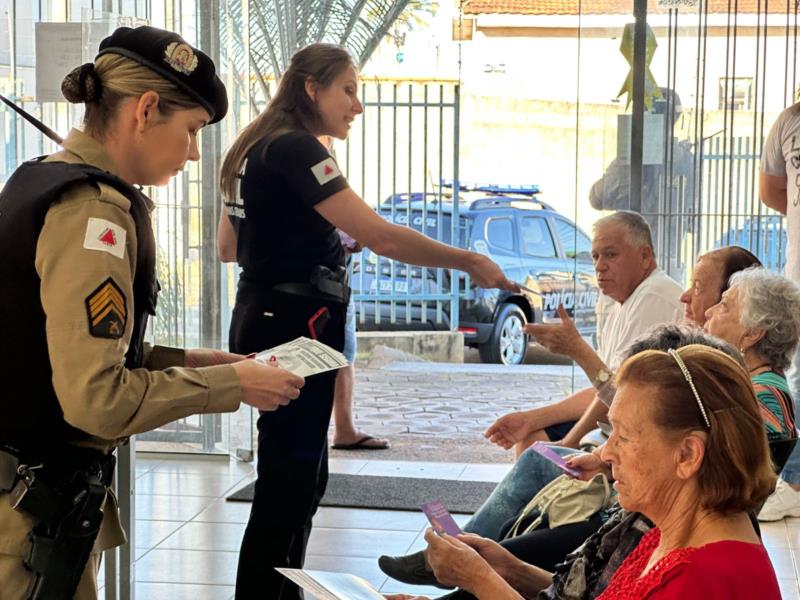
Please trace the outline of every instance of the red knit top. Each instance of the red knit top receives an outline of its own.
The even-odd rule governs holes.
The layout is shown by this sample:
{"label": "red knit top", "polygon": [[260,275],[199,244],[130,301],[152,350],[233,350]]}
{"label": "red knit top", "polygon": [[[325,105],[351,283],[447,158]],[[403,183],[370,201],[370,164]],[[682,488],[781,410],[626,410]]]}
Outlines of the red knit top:
{"label": "red knit top", "polygon": [[643,576],[641,574],[660,541],[660,530],[656,528],[647,533],[636,548],[626,559],[611,579],[608,587],[596,600],[708,600],[712,599],[727,600],[781,600],[778,583],[769,557],[763,545],[734,541],[723,541],[711,543],[697,548],[683,548],[672,551],[660,560]]}

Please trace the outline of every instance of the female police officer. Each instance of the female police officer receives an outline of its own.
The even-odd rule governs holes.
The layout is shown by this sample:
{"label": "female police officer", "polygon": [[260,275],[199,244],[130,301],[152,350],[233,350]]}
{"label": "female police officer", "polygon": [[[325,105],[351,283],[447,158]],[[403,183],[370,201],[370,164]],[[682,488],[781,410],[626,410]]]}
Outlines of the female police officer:
{"label": "female police officer", "polygon": [[97,552],[124,542],[113,497],[105,495],[113,464],[110,451],[125,438],[191,414],[237,410],[241,401],[269,411],[297,397],[304,380],[286,371],[248,361],[237,362],[242,356],[208,350],[145,349],[143,339],[148,314],[153,314],[156,300],[155,249],[149,214],[153,203],[131,185],[162,185],[198,155],[196,136],[202,126],[221,120],[228,109],[225,90],[210,59],[174,33],[148,27],[118,29],[101,43],[97,59],[69,73],[62,87],[67,100],[86,103],[85,131],[71,130],[61,152],[19,167],[0,195],[0,275],[3,291],[0,300],[0,378],[3,382],[0,412],[0,472],[0,598],[96,598]]}
{"label": "female police officer", "polygon": [[[427,266],[454,267],[468,272],[479,286],[517,289],[493,262],[480,255],[440,244],[410,229],[385,222],[355,194],[318,138],[325,135],[345,139],[353,119],[363,111],[357,96],[357,72],[347,51],[335,45],[314,44],[295,53],[268,108],[241,132],[224,160],[220,182],[231,219],[224,214],[220,223],[221,255],[236,255],[242,270],[230,332],[230,348],[240,353],[261,350],[303,335],[318,335],[322,341],[339,350],[343,349],[344,322],[349,290],[343,276],[344,256],[336,227],[376,252],[405,262]],[[284,600],[301,598],[298,588],[279,575],[272,567],[301,567],[313,517],[327,482],[327,434],[334,392],[335,371],[309,378],[299,399],[286,408],[259,417],[258,477],[252,510],[241,548],[236,591],[237,599],[266,598]],[[323,328],[321,314],[329,321]]]}

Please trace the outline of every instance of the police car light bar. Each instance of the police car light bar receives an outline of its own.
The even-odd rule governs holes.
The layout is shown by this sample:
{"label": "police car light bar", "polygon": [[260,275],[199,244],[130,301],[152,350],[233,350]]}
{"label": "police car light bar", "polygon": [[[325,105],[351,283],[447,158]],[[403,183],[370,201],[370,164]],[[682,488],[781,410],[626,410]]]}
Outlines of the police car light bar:
{"label": "police car light bar", "polygon": [[[541,192],[540,187],[536,184],[521,184],[517,185],[505,184],[474,183],[470,182],[459,182],[459,190],[464,191],[474,191],[498,194],[509,194],[528,195],[532,196]],[[453,180],[444,179],[440,181],[442,187],[453,188],[454,184]]]}
{"label": "police car light bar", "polygon": [[413,192],[411,193],[397,193],[386,198],[381,204],[383,206],[390,206],[394,204],[406,203],[423,201],[432,199],[435,203],[439,196],[439,194],[430,192],[426,193],[418,192]]}

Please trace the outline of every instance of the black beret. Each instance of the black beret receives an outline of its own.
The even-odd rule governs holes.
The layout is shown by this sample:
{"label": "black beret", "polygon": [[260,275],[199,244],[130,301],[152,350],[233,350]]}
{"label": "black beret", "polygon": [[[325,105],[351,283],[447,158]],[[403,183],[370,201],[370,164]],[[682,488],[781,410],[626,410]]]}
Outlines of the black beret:
{"label": "black beret", "polygon": [[210,123],[218,122],[226,115],[228,108],[226,88],[217,75],[214,63],[206,54],[190,45],[176,33],[149,26],[141,26],[136,28],[120,27],[100,43],[98,57],[107,54],[119,54],[142,64],[175,84],[208,111],[211,117]]}

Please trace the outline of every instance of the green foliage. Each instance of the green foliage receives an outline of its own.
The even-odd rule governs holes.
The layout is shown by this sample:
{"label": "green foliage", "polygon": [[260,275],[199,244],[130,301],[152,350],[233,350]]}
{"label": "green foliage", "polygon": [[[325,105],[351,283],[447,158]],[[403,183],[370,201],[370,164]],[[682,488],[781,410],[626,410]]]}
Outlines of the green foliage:
{"label": "green foliage", "polygon": [[155,343],[179,347],[183,347],[183,339],[181,323],[184,310],[184,299],[182,294],[181,275],[180,271],[171,268],[168,254],[159,246],[157,252],[156,272],[161,288],[159,293],[155,317],[152,323]]}
{"label": "green foliage", "polygon": [[392,30],[387,32],[386,36],[394,41],[398,48],[403,45],[406,33],[410,31],[424,28],[428,26],[430,17],[435,16],[439,8],[439,1],[417,0],[409,0],[408,4],[393,23]]}

